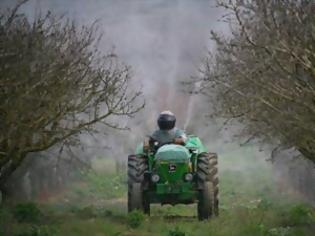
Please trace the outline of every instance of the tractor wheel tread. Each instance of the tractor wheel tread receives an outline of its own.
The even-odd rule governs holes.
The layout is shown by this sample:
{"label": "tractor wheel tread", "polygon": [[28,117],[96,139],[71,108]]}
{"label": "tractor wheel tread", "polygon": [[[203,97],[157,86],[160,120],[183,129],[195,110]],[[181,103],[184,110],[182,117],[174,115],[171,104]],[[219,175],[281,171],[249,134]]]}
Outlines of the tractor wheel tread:
{"label": "tractor wheel tread", "polygon": [[212,179],[215,177],[218,172],[218,169],[216,168],[212,168],[209,172],[209,174],[208,174],[211,178]]}
{"label": "tractor wheel tread", "polygon": [[[219,182],[218,175],[218,167],[217,169],[218,161],[217,154],[213,153],[201,153],[198,158],[197,163],[197,177],[198,185],[201,187],[199,200],[198,203],[198,216],[199,220],[207,219],[214,215],[218,217],[219,211],[219,207],[218,209],[219,201],[218,196],[219,192],[219,188],[218,186]],[[210,206],[206,203],[204,202],[210,202]]]}
{"label": "tractor wheel tread", "polygon": [[150,203],[144,199],[143,184],[144,186],[144,174],[148,169],[147,159],[141,156],[137,155],[132,155],[128,156],[128,172],[127,170],[128,176],[128,212],[130,212],[137,209],[142,211],[146,214],[150,214]]}

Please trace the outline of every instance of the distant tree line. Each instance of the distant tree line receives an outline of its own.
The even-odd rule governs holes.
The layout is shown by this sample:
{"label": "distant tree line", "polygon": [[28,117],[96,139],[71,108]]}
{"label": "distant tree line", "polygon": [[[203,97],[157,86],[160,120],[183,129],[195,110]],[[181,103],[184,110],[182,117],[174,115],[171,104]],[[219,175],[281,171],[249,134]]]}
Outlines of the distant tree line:
{"label": "distant tree line", "polygon": [[21,164],[29,153],[40,152],[56,145],[77,145],[78,135],[82,133],[93,133],[95,124],[102,124],[107,127],[119,128],[119,122],[112,123],[118,116],[131,116],[143,107],[143,101],[139,100],[140,92],[132,90],[130,86],[131,80],[130,68],[119,61],[116,55],[110,52],[105,55],[97,48],[102,37],[95,23],[90,26],[80,26],[65,17],[59,17],[49,12],[45,15],[39,16],[31,21],[29,17],[19,12],[20,7],[27,1],[22,1],[14,8],[0,14],[0,190],[5,198],[7,180]]}
{"label": "distant tree line", "polygon": [[212,32],[212,38],[216,44],[216,52],[209,55],[204,65],[201,92],[211,95],[211,100],[215,106],[215,114],[226,119],[236,119],[244,125],[242,133],[252,139],[275,143],[280,147],[295,148],[311,161],[315,162],[315,6],[314,1],[306,0],[295,1],[291,0],[278,1],[268,0],[234,0],[230,1],[218,1],[218,5],[226,10],[225,20],[231,27],[231,35],[221,35],[216,32]]}

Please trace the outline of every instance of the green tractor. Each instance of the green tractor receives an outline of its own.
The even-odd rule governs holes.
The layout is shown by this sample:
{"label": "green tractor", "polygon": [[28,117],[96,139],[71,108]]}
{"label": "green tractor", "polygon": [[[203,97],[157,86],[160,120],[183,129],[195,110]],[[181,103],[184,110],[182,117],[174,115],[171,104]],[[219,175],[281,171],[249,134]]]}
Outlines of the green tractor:
{"label": "green tractor", "polygon": [[213,216],[218,216],[219,212],[218,205],[219,205],[218,192],[219,194],[218,182],[217,155],[214,153],[209,153],[198,137],[190,135],[184,145],[170,144],[160,145],[156,142],[147,149],[147,145],[143,144],[138,145],[135,155],[128,156],[128,212],[135,210],[139,210],[150,215],[150,203],[171,204],[186,204],[197,203],[198,220],[206,220]]}

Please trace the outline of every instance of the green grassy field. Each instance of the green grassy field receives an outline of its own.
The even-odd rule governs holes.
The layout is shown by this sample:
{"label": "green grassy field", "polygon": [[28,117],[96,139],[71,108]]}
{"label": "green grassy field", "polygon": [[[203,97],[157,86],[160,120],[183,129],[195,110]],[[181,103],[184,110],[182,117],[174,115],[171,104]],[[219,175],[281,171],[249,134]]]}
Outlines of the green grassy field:
{"label": "green grassy field", "polygon": [[146,236],[144,235],[187,236],[211,235],[242,236],[266,235],[270,236],[305,235],[315,235],[315,224],[314,209],[279,191],[273,178],[271,166],[258,156],[254,149],[249,147],[235,150],[221,154],[219,159],[220,179],[220,216],[205,222],[198,222],[196,215],[196,205],[161,206],[153,204],[151,216],[147,217],[138,212],[127,215],[126,198],[126,173],[116,174],[113,161],[98,160],[96,171],[84,175],[83,180],[57,196],[44,203],[18,205],[7,208],[2,207],[0,211],[0,218],[1,222],[0,235],[25,236],[45,236],[60,235],[64,236],[115,235]]}

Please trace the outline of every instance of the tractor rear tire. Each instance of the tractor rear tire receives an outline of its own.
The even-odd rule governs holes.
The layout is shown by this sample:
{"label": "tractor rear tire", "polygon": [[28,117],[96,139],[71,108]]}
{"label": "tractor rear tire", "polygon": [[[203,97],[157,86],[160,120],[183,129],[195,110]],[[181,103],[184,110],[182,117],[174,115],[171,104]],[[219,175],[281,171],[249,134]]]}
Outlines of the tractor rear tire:
{"label": "tractor rear tire", "polygon": [[148,166],[147,161],[144,157],[134,155],[130,155],[128,158],[128,212],[130,212],[134,210],[139,210],[145,213],[145,214],[149,214],[150,212],[150,204],[148,201],[148,199],[144,199],[144,193],[143,188],[145,179],[144,178],[144,173],[148,170]]}
{"label": "tractor rear tire", "polygon": [[142,190],[141,183],[130,183],[132,184],[128,184],[128,212],[130,212],[134,210],[143,210],[143,206],[142,203],[143,199],[143,195]]}
{"label": "tractor rear tire", "polygon": [[212,182],[208,181],[204,183],[203,184],[203,189],[199,191],[199,195],[198,208],[198,219],[201,220],[206,220],[210,218],[212,216],[213,210],[214,198],[213,200],[214,192],[213,186]]}
{"label": "tractor rear tire", "polygon": [[199,220],[204,220],[208,219],[213,216],[219,216],[219,198],[218,200],[219,189],[218,172],[217,163],[218,165],[217,156],[215,153],[202,153],[198,158],[197,167],[197,171],[198,185],[200,189],[199,191],[198,212],[198,216]]}

